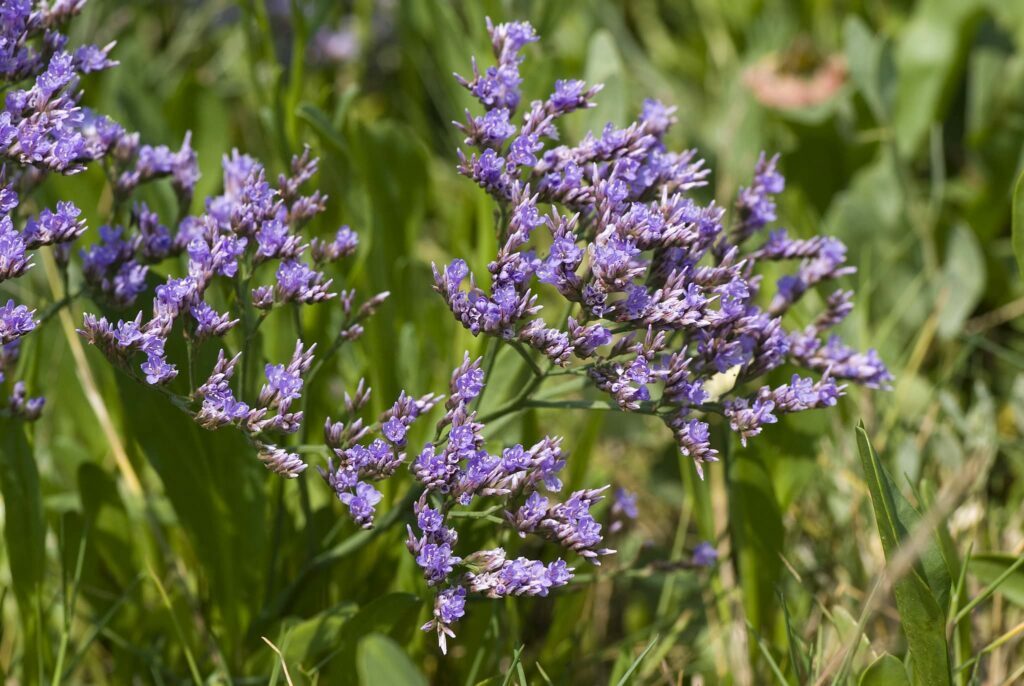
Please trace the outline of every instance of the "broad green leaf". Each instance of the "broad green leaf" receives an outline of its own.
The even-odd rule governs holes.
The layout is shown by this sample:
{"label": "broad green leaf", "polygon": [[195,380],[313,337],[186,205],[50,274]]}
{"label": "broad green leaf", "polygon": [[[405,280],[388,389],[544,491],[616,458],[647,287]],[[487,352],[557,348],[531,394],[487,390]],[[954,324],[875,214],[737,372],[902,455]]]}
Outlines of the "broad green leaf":
{"label": "broad green leaf", "polygon": [[[972,556],[969,566],[969,571],[986,585],[994,582],[1010,568],[1019,558],[1008,554],[992,553],[985,553]],[[1024,607],[1024,567],[1020,567],[1001,582],[996,591],[1015,604]]]}
{"label": "broad green leaf", "polygon": [[734,547],[734,553],[738,558],[740,578],[747,619],[759,631],[767,634],[774,625],[778,604],[776,589],[781,572],[781,556],[784,531],[780,512],[772,484],[772,479],[764,463],[753,453],[735,452],[729,464],[730,498],[730,526]]}
{"label": "broad green leaf", "polygon": [[947,98],[954,79],[963,66],[963,54],[982,0],[925,0],[918,4],[910,21],[901,34],[896,51],[896,63],[899,81],[893,116],[894,137],[900,152],[904,157],[912,157],[923,143],[933,123],[942,119]]}
{"label": "broad green leaf", "polygon": [[1014,254],[1017,262],[1018,268],[1022,276],[1024,276],[1024,171],[1018,178],[1014,188],[1012,202],[1012,241]]}
{"label": "broad green leaf", "polygon": [[975,140],[984,135],[1002,113],[998,103],[1001,91],[1006,88],[1006,55],[1003,51],[993,48],[978,47],[973,50],[968,63],[966,121],[967,133],[970,138]]}
{"label": "broad green leaf", "polygon": [[345,623],[357,614],[357,606],[353,603],[346,603],[340,606],[326,610],[313,617],[293,626],[288,630],[285,638],[278,644],[288,662],[310,667],[338,649],[338,637]]}
{"label": "broad green leaf", "polygon": [[910,681],[903,663],[898,658],[886,652],[873,662],[862,674],[858,682],[859,686],[910,686]]}
{"label": "broad green leaf", "polygon": [[[918,564],[921,573],[944,614],[948,610],[950,589],[953,575],[950,571],[950,567],[943,554],[938,535],[933,531],[920,553]],[[895,502],[897,516],[904,530],[909,533],[917,527],[921,514],[905,499],[883,467],[882,473]]]}
{"label": "broad green leaf", "polygon": [[865,22],[860,17],[851,14],[847,16],[843,24],[844,51],[849,67],[850,77],[865,100],[877,121],[884,121],[886,116],[880,88],[880,73],[882,53],[882,41],[873,34]]}
{"label": "broad green leaf", "polygon": [[974,232],[968,227],[959,223],[952,231],[947,249],[942,281],[942,308],[939,314],[938,333],[940,337],[947,340],[960,334],[967,318],[974,310],[984,293],[986,278],[985,258]]}
{"label": "broad green leaf", "polygon": [[45,568],[45,544],[46,530],[43,515],[38,472],[31,447],[26,436],[24,423],[16,419],[0,418],[0,491],[3,501],[6,556],[21,620],[23,635],[20,640],[25,680],[31,684],[37,679],[38,651],[42,650],[40,604]]}
{"label": "broad green leaf", "polygon": [[360,640],[357,652],[357,666],[361,684],[365,686],[426,686],[427,680],[402,649],[391,639],[384,635],[373,633]]}
{"label": "broad green leaf", "polygon": [[607,30],[602,29],[596,32],[590,39],[587,50],[586,67],[584,78],[588,85],[603,83],[604,87],[600,95],[601,106],[588,113],[587,122],[590,128],[595,134],[599,134],[605,123],[609,121],[619,126],[625,125],[629,103],[628,91],[623,64],[614,36]]}
{"label": "broad green leaf", "polygon": [[[945,631],[945,615],[923,574],[919,565],[915,564],[893,583],[893,591],[913,664],[913,684],[924,686],[938,686],[951,683],[950,666]],[[894,489],[871,445],[865,430],[861,424],[857,429],[858,446],[880,536],[887,561],[892,562],[908,535],[908,528],[901,519]]]}
{"label": "broad green leaf", "polygon": [[350,619],[343,626],[337,642],[341,650],[324,668],[322,676],[326,683],[356,684],[358,648],[361,637],[371,634],[384,634],[397,639],[404,644],[409,637],[409,632],[416,624],[416,619],[423,607],[421,600],[414,595],[402,593],[390,593],[374,600],[362,608]]}
{"label": "broad green leaf", "polygon": [[232,429],[210,432],[200,429],[193,420],[173,406],[162,396],[118,374],[126,421],[130,434],[160,477],[165,491],[199,561],[208,584],[208,602],[213,605],[216,634],[223,640],[229,660],[241,660],[240,648],[250,621],[263,601],[268,535],[253,533],[266,531],[265,496],[267,482],[280,477],[270,473],[258,461],[252,448]]}
{"label": "broad green leaf", "polygon": [[84,517],[89,527],[90,547],[102,562],[107,574],[111,575],[122,589],[136,578],[140,570],[136,557],[142,550],[141,537],[130,520],[119,495],[115,480],[94,463],[83,463],[78,472],[78,484]]}

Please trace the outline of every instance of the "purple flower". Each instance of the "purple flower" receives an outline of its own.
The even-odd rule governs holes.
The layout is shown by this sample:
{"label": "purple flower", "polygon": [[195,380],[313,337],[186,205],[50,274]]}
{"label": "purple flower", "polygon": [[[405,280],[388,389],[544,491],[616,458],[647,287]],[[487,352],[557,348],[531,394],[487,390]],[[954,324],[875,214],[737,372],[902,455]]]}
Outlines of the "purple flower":
{"label": "purple flower", "polygon": [[424,571],[424,575],[430,585],[435,585],[444,580],[453,570],[455,565],[461,562],[461,558],[453,555],[451,548],[448,544],[427,543],[421,549],[416,558],[416,562]]}
{"label": "purple flower", "polygon": [[404,445],[408,428],[403,421],[396,417],[393,417],[385,422],[382,427],[382,431],[387,440],[394,444],[400,445]]}
{"label": "purple flower", "polygon": [[515,133],[516,129],[509,121],[509,109],[499,108],[488,111],[483,117],[477,118],[475,122],[482,142],[491,145],[499,145]]}
{"label": "purple flower", "polygon": [[435,599],[433,614],[433,618],[421,628],[425,631],[437,630],[439,643],[442,653],[447,653],[447,638],[456,636],[451,626],[464,616],[466,595],[466,589],[460,585],[439,591]]}
{"label": "purple flower", "polygon": [[7,344],[35,329],[38,323],[33,317],[35,311],[23,305],[15,305],[14,300],[8,300],[6,304],[0,308],[0,345]]}
{"label": "purple flower", "polygon": [[425,533],[429,534],[438,532],[443,525],[444,521],[443,517],[438,511],[425,506],[419,512],[417,516],[417,522],[420,529]]}
{"label": "purple flower", "polygon": [[284,401],[291,401],[300,397],[303,382],[298,373],[281,364],[274,365],[266,364],[265,369],[268,388]]}
{"label": "purple flower", "polygon": [[276,291],[281,301],[285,302],[292,301],[310,304],[328,299],[335,295],[327,292],[333,280],[325,278],[323,274],[296,260],[288,260],[281,263],[276,275],[277,279]]}
{"label": "purple flower", "polygon": [[439,620],[446,624],[451,624],[464,616],[464,611],[466,592],[464,588],[460,587],[456,587],[447,589],[438,594],[438,600],[436,614]]}
{"label": "purple flower", "polygon": [[161,354],[152,353],[147,355],[147,360],[141,365],[141,369],[145,376],[147,383],[154,385],[160,385],[168,382],[177,375],[177,369],[172,365],[168,363],[165,357]]}
{"label": "purple flower", "polygon": [[693,565],[700,567],[711,567],[716,563],[718,556],[716,549],[707,541],[703,541],[696,546],[692,554],[691,561]]}
{"label": "purple flower", "polygon": [[[484,106],[478,114],[467,111],[465,124],[455,124],[466,134],[456,170],[482,187],[505,209],[497,233],[497,252],[487,266],[489,284],[479,273],[470,277],[465,261],[455,258],[445,270],[434,268],[435,286],[456,319],[474,335],[485,334],[531,347],[557,365],[572,368],[574,359],[587,359],[584,374],[625,412],[652,412],[671,428],[682,452],[694,458],[697,468],[716,459],[707,424],[691,417],[691,411],[725,413],[743,443],[783,413],[833,405],[844,388],[827,379],[850,379],[869,386],[884,386],[891,378],[874,351],[858,353],[837,342],[821,343],[820,336],[850,313],[852,296],[843,291],[832,293],[822,314],[802,333],[787,332],[782,316],[808,289],[851,273],[844,244],[830,237],[791,239],[783,232],[772,233],[759,249],[744,246],[752,235],[777,219],[776,197],[786,187],[777,156],[760,155],[750,185],[741,189],[732,219],[716,204],[701,205],[689,193],[707,184],[709,172],[695,150],[669,151],[666,133],[676,122],[675,107],[647,99],[634,122],[622,128],[611,125],[576,142],[559,140],[558,117],[591,105],[600,89],[570,78],[558,80],[549,99],[531,103],[517,132],[512,115],[519,99],[521,48],[537,36],[527,25],[488,23],[496,63],[486,68],[473,63],[473,79],[457,78]],[[826,376],[744,396],[750,384],[787,362]],[[774,293],[761,294],[764,279],[759,262],[799,259],[798,269],[779,280]],[[554,328],[539,314],[542,288],[568,306],[567,327]],[[451,470],[428,477],[425,463],[419,472],[437,488],[451,488]],[[464,460],[466,430],[452,428],[450,448]],[[504,488],[490,477],[470,480],[480,490]],[[441,471],[436,454],[429,461]]]}
{"label": "purple flower", "polygon": [[553,109],[562,113],[568,113],[586,105],[585,89],[586,85],[584,81],[576,79],[561,79],[555,81],[555,89],[548,101]]}
{"label": "purple flower", "polygon": [[676,440],[682,454],[693,459],[699,476],[703,479],[703,463],[717,461],[717,451],[710,447],[710,433],[708,424],[696,419],[687,420],[675,420],[672,425],[674,430]]}
{"label": "purple flower", "polygon": [[360,481],[355,484],[354,492],[344,492],[339,495],[339,499],[347,506],[354,521],[365,528],[369,528],[372,524],[376,504],[384,497],[370,484]]}
{"label": "purple flower", "polygon": [[3,217],[0,221],[0,281],[21,276],[32,266],[31,257],[27,255],[25,241],[19,232],[14,229],[10,217]]}
{"label": "purple flower", "polygon": [[333,262],[353,254],[358,247],[358,235],[346,225],[339,228],[333,240],[329,242],[325,242],[315,239],[311,242],[311,250],[314,261],[318,263]]}
{"label": "purple flower", "polygon": [[532,457],[523,449],[522,445],[517,444],[502,451],[501,466],[505,472],[510,473],[527,469],[532,465]]}
{"label": "purple flower", "polygon": [[483,371],[479,367],[479,360],[477,360],[476,366],[470,368],[452,380],[452,385],[453,393],[458,395],[464,400],[471,400],[477,396],[483,388]]}

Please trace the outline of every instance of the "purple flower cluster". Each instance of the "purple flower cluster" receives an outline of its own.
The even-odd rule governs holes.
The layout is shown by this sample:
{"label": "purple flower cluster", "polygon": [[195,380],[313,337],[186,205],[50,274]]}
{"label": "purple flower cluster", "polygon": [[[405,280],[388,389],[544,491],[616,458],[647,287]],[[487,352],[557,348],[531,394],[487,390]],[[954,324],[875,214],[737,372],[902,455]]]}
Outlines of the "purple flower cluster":
{"label": "purple flower cluster", "polygon": [[[428,585],[437,589],[433,617],[422,629],[437,632],[441,649],[446,650],[447,638],[455,636],[453,626],[463,615],[468,592],[491,598],[526,595],[546,596],[550,589],[567,584],[574,572],[561,558],[549,563],[523,557],[510,558],[502,548],[479,550],[463,557],[457,554],[459,535],[455,523],[472,512],[461,509],[488,498],[494,503],[489,512],[504,512],[504,525],[524,538],[529,535],[550,541],[597,565],[599,557],[614,552],[602,546],[602,526],[591,513],[592,506],[602,499],[605,488],[575,491],[563,503],[552,500],[550,495],[563,489],[559,474],[565,463],[560,439],[546,438],[528,448],[517,444],[492,455],[485,447],[483,427],[471,405],[481,392],[485,381],[479,360],[471,361],[468,355],[452,375],[444,414],[437,423],[437,439],[422,448],[409,467],[424,491],[414,505],[416,527],[409,526],[407,544]],[[348,423],[328,421],[325,430],[326,443],[340,463],[332,461],[320,473],[347,507],[356,524],[371,527],[375,508],[382,496],[370,483],[389,477],[406,461],[407,434],[410,424],[442,400],[430,394],[415,401],[403,393],[376,425],[382,438],[367,440],[373,431],[354,416],[365,403],[368,393],[361,384],[354,397],[345,396]]]}
{"label": "purple flower cluster", "polygon": [[[81,10],[85,0],[50,2],[10,0],[0,12],[0,80],[5,95],[0,120],[0,282],[21,277],[34,266],[34,251],[49,245],[61,270],[67,265],[71,244],[87,230],[79,209],[72,202],[61,202],[32,216],[18,211],[22,200],[52,172],[71,176],[85,168],[86,163],[112,154],[125,137],[123,129],[109,119],[79,105],[82,93],[79,89],[81,76],[115,66],[108,54],[113,44],[101,48],[87,44],[72,50],[63,31],[69,20]],[[39,325],[34,308],[9,300],[0,306],[0,393],[5,382],[11,382],[9,399],[0,409],[0,413],[31,420],[40,415],[45,399],[28,397],[24,381],[12,381],[20,351],[21,339]]]}
{"label": "purple flower cluster", "polygon": [[[266,382],[256,397],[234,373],[253,334],[275,306],[318,303],[337,296],[329,290],[332,282],[319,268],[355,252],[357,236],[346,226],[331,240],[305,240],[300,229],[325,208],[326,197],[317,191],[305,196],[300,189],[317,171],[318,162],[307,150],[292,160],[290,174],[282,174],[272,187],[261,163],[235,151],[223,159],[224,193],[206,200],[204,214],[184,217],[172,233],[146,205],[135,205],[130,227],[102,227],[101,242],[82,252],[86,281],[115,304],[126,308],[146,290],[147,264],[180,255],[186,257],[185,275],[169,277],[156,287],[149,318],[140,311],[133,319],[112,321],[87,313],[80,333],[121,369],[151,385],[165,386],[179,375],[178,364],[169,360],[167,344],[178,323],[190,348],[210,338],[222,338],[241,325],[240,350],[232,354],[222,347],[216,365],[204,383],[182,396],[168,390],[202,427],[213,430],[231,424],[245,433],[269,470],[294,478],[307,466],[298,455],[274,444],[268,435],[296,433],[303,422],[303,411],[293,409],[312,366],[315,345],[305,346],[300,339],[289,362],[265,365]],[[180,152],[173,153],[165,148],[139,147],[132,171],[123,173],[118,182],[120,188],[168,175],[186,207],[198,174],[188,138]],[[345,319],[332,349],[362,334],[361,321],[371,315],[388,294],[381,294],[355,309],[353,291],[340,294]],[[272,284],[251,287],[252,278],[263,272],[276,276]],[[232,303],[227,313],[217,308],[219,300]],[[312,254],[312,265],[302,259],[308,248]],[[256,268],[277,261],[277,269]]]}
{"label": "purple flower cluster", "polygon": [[[520,102],[519,49],[538,38],[528,23],[488,24],[497,65],[481,73],[474,60],[474,79],[458,79],[480,102],[485,112],[456,123],[472,153],[459,152],[458,170],[493,196],[503,209],[497,256],[488,264],[489,286],[481,283],[461,258],[434,268],[435,287],[464,328],[533,348],[556,365],[568,367],[574,359],[585,361],[571,371],[584,373],[624,411],[642,411],[659,416],[673,432],[682,451],[700,464],[717,459],[703,418],[709,411],[725,415],[744,441],[780,414],[834,405],[847,380],[874,388],[885,387],[892,378],[874,350],[862,354],[825,335],[851,312],[852,293],[837,289],[827,300],[826,311],[802,331],[789,331],[782,318],[811,288],[850,274],[845,246],[835,238],[795,239],[778,230],[753,249],[745,245],[777,217],[775,198],[786,185],[774,157],[760,156],[752,183],[739,192],[733,226],[727,229],[723,208],[697,203],[687,192],[705,184],[709,172],[693,150],[672,153],[664,144],[665,133],[675,121],[674,109],[648,99],[635,123],[621,129],[609,124],[599,135],[589,134],[575,146],[560,141],[556,120],[575,110],[591,107],[600,87],[573,80],[558,81],[549,98],[532,102],[521,117],[514,115]],[[572,308],[565,327],[554,327],[539,317],[537,282],[552,287]],[[766,385],[746,394],[741,390],[784,363],[821,374],[818,380],[796,375],[790,385],[774,389]],[[796,271],[779,279],[773,292],[764,286],[758,263],[796,260]]]}
{"label": "purple flower cluster", "polygon": [[324,428],[325,442],[339,461],[337,467],[330,458],[327,469],[319,468],[320,473],[348,509],[353,521],[365,528],[372,528],[376,504],[383,498],[371,483],[391,477],[406,460],[406,437],[410,427],[418,418],[432,409],[442,398],[429,394],[416,399],[402,393],[392,407],[382,414],[377,425],[381,436],[371,441],[363,442],[374,430],[356,416],[369,400],[370,390],[361,383],[353,396],[345,395],[346,421],[334,421],[328,417]]}
{"label": "purple flower cluster", "polygon": [[77,88],[82,75],[107,69],[117,64],[107,57],[113,43],[102,48],[87,44],[70,51],[67,36],[60,32],[64,24],[83,7],[85,0],[66,0],[54,3],[25,0],[11,0],[5,3],[0,18],[0,77],[4,81],[5,99],[0,115],[0,158],[21,167],[72,174],[82,170],[86,162],[105,156],[111,151],[108,140],[98,132],[113,124],[104,117],[96,115],[78,105],[82,94]]}

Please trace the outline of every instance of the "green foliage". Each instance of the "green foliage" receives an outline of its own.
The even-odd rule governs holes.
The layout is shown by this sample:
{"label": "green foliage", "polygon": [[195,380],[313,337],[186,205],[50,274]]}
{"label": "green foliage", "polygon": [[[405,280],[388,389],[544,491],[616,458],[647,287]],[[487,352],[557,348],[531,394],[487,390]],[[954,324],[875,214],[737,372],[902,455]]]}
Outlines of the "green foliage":
{"label": "green foliage", "polygon": [[873,662],[868,669],[864,671],[859,681],[859,686],[911,686],[904,666],[899,659],[890,654],[886,653]]}
{"label": "green foliage", "polygon": [[22,654],[26,681],[35,683],[40,677],[39,668],[43,661],[43,652],[46,648],[41,633],[41,622],[45,568],[46,531],[43,517],[39,477],[33,453],[26,436],[24,426],[13,420],[0,418],[0,493],[3,497],[5,515],[4,528],[4,539],[10,576],[21,619]]}
{"label": "green foliage", "polygon": [[[872,502],[879,533],[892,576],[892,587],[903,630],[907,636],[913,668],[912,678],[915,684],[934,685],[951,683],[948,650],[945,637],[945,614],[941,604],[942,594],[948,593],[949,577],[941,558],[936,559],[937,553],[928,554],[934,547],[931,532],[926,534],[924,546],[928,552],[912,554],[908,561],[902,561],[899,556],[915,527],[911,509],[896,489],[872,448],[864,427],[857,428],[858,447]],[[921,565],[913,561],[920,556]],[[909,569],[901,569],[901,565],[909,565]]]}

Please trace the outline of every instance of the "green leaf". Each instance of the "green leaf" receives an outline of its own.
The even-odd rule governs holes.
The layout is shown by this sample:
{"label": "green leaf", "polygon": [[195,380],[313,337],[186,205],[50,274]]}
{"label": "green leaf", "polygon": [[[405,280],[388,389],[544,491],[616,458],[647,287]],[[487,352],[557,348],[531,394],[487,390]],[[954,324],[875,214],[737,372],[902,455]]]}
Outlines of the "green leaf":
{"label": "green leaf", "polygon": [[872,663],[862,674],[858,682],[859,686],[911,686],[905,667],[899,659],[889,653],[885,653]]}
{"label": "green leaf", "polygon": [[287,662],[304,665],[311,665],[318,662],[337,649],[339,635],[345,623],[357,613],[357,606],[353,603],[346,603],[324,611],[291,627],[278,645],[281,649]]}
{"label": "green leaf", "polygon": [[267,569],[266,556],[269,539],[266,535],[253,535],[253,530],[264,531],[266,526],[265,490],[267,481],[278,478],[260,465],[252,448],[232,429],[211,432],[200,429],[191,418],[170,405],[164,397],[118,374],[118,379],[124,405],[125,425],[161,479],[165,492],[202,566],[208,585],[206,601],[214,606],[215,634],[223,640],[229,658],[235,665],[241,658],[241,648],[250,620],[263,601],[264,576]]}
{"label": "green leaf", "polygon": [[[915,564],[894,582],[893,590],[903,629],[906,635],[913,666],[913,684],[925,686],[936,686],[951,683],[950,666],[945,631],[945,614],[927,581],[919,564]],[[891,563],[908,536],[908,526],[901,519],[896,497],[898,493],[893,487],[871,445],[862,423],[857,429],[857,442],[882,544],[887,561]]]}
{"label": "green leaf", "polygon": [[738,563],[744,606],[748,620],[758,631],[768,634],[774,625],[778,606],[776,590],[781,573],[781,553],[784,532],[781,514],[774,491],[771,477],[764,463],[755,453],[735,454],[729,466],[730,498],[730,529]]}
{"label": "green leaf", "polygon": [[[985,553],[973,556],[970,561],[969,571],[980,580],[986,584],[991,584],[1007,572],[1010,567],[1019,561],[1019,556],[996,553]],[[1008,600],[1024,608],[1024,567],[1019,567],[1001,582],[995,590],[1000,593]]]}
{"label": "green leaf", "polygon": [[896,62],[899,78],[893,116],[894,137],[900,152],[905,157],[910,157],[920,148],[934,122],[941,121],[952,85],[958,72],[963,66],[963,54],[980,6],[980,0],[926,0],[918,4],[911,19],[902,33],[896,51]]}
{"label": "green leaf", "polygon": [[298,108],[298,116],[309,124],[316,132],[323,142],[333,147],[342,154],[347,156],[349,152],[347,143],[343,137],[338,131],[326,113],[314,104],[305,103]]}
{"label": "green leaf", "polygon": [[588,113],[587,123],[592,131],[600,131],[605,122],[612,122],[618,125],[623,125],[627,116],[627,109],[629,102],[627,84],[624,77],[625,72],[620,54],[614,36],[606,28],[595,32],[588,43],[584,80],[589,84],[603,83],[604,87],[600,95],[601,111],[592,110]]}
{"label": "green leaf", "polygon": [[25,681],[32,683],[39,677],[37,670],[41,636],[40,598],[45,568],[45,523],[43,515],[38,472],[32,451],[26,436],[24,422],[0,417],[0,495],[2,495],[5,521],[4,532],[7,559],[24,634],[21,642]]}
{"label": "green leaf", "polygon": [[844,51],[849,67],[851,79],[867,103],[876,119],[881,122],[885,120],[886,115],[883,103],[880,86],[880,76],[882,53],[882,41],[873,34],[863,19],[855,15],[848,15],[843,24]]}
{"label": "green leaf", "polygon": [[617,682],[616,686],[626,686],[629,682],[630,678],[659,640],[659,636],[655,635],[641,653],[630,665],[623,675]]}
{"label": "green leaf", "polygon": [[970,228],[962,224],[957,224],[952,231],[946,253],[946,260],[943,270],[942,286],[943,292],[942,299],[943,305],[939,313],[938,332],[940,337],[947,340],[960,334],[967,318],[975,309],[985,290],[986,274],[985,258],[975,234]]}
{"label": "green leaf", "polygon": [[1012,244],[1019,271],[1024,275],[1024,171],[1018,178],[1014,188],[1012,203]]}
{"label": "green leaf", "polygon": [[102,561],[105,567],[105,572],[114,578],[121,587],[127,586],[137,577],[140,568],[136,561],[137,554],[143,546],[142,538],[136,529],[137,523],[131,522],[118,492],[116,480],[94,463],[86,462],[78,470],[78,484],[84,517],[89,525],[90,546]]}
{"label": "green leaf", "polygon": [[[423,608],[423,603],[414,595],[402,593],[390,593],[374,600],[360,609],[358,613],[345,623],[337,640],[340,649],[337,656],[332,658],[320,674],[325,683],[335,683],[348,684],[355,683],[360,667],[358,656],[361,637],[371,634],[385,634],[404,642],[409,638],[407,633],[415,624],[416,618]],[[360,681],[365,684],[373,682]]]}
{"label": "green leaf", "polygon": [[357,652],[357,667],[361,684],[368,686],[426,686],[427,680],[396,642],[384,635],[373,633],[360,640]]}

